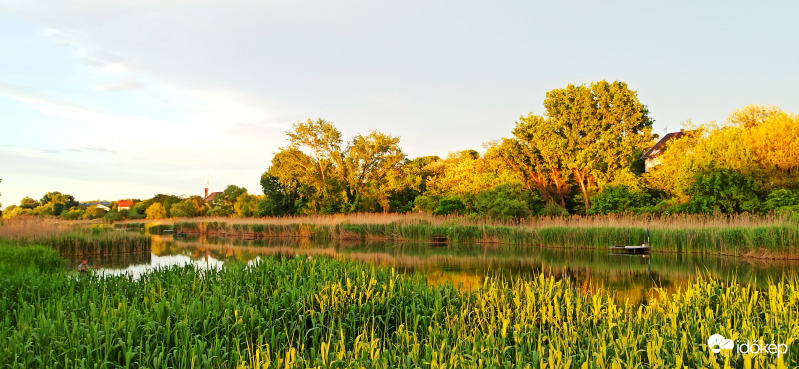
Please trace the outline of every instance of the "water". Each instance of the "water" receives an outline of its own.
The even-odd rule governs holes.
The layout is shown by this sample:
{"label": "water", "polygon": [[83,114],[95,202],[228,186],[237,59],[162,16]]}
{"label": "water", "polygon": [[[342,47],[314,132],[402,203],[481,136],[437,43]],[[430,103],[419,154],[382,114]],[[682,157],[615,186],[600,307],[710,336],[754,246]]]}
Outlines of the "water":
{"label": "water", "polygon": [[[130,274],[137,276],[153,268],[191,263],[203,268],[221,268],[232,261],[250,263],[265,255],[320,257],[340,257],[393,267],[402,272],[425,272],[429,284],[450,282],[462,289],[473,289],[479,287],[487,276],[507,278],[530,278],[542,272],[560,278],[569,278],[574,285],[587,292],[602,290],[612,291],[617,301],[644,304],[660,289],[670,292],[685,284],[699,273],[706,273],[726,279],[763,287],[769,279],[776,280],[799,269],[799,262],[748,259],[687,254],[613,255],[604,250],[546,249],[519,249],[513,250],[495,245],[468,245],[440,246],[420,243],[365,242],[315,242],[304,240],[274,238],[254,241],[204,237],[196,238],[153,235],[151,253],[127,254],[87,260],[97,272],[109,275]],[[73,260],[75,266],[80,260]]]}

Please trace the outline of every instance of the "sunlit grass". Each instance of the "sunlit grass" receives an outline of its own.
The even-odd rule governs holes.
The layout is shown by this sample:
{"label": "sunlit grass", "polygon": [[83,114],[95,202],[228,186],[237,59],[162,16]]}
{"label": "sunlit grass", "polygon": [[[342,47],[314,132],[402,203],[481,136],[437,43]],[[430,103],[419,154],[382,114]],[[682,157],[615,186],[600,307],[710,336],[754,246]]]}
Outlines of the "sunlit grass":
{"label": "sunlit grass", "polygon": [[8,338],[0,350],[0,366],[201,368],[210,367],[280,368],[401,367],[441,368],[514,367],[546,368],[687,367],[794,367],[799,364],[799,345],[791,344],[786,355],[733,356],[729,359],[712,354],[706,346],[708,337],[715,332],[734,339],[789,343],[799,335],[799,281],[793,276],[770,282],[765,290],[700,276],[675,293],[661,292],[645,306],[617,303],[609,291],[588,289],[543,274],[527,279],[484,278],[475,290],[458,289],[448,283],[429,285],[423,276],[398,274],[389,269],[325,258],[269,258],[253,266],[205,270],[192,266],[155,270],[139,278],[89,276],[79,279],[62,274],[17,273],[3,268],[0,281],[7,292],[0,296],[0,308],[7,313],[0,323],[0,335]]}

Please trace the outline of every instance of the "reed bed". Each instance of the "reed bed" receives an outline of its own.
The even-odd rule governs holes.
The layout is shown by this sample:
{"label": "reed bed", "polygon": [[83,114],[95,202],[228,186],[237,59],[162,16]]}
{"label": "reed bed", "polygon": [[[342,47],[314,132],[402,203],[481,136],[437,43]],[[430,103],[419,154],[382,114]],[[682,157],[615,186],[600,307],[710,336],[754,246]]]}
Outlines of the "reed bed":
{"label": "reed bed", "polygon": [[[452,224],[448,226],[441,226],[425,223],[412,223],[404,222],[355,224],[346,222],[334,224],[300,223],[253,223],[210,221],[206,222],[176,222],[169,226],[180,232],[192,234],[233,236],[251,239],[279,237],[288,238],[305,238],[317,241],[358,241],[381,240],[420,242],[424,244],[431,242],[448,245],[459,244],[487,244],[495,247],[518,249],[542,248],[606,249],[610,245],[639,245],[648,241],[646,228],[624,227],[531,227]],[[653,252],[683,252],[740,256],[777,259],[799,259],[799,224],[784,224],[779,225],[737,226],[688,228],[654,228],[649,232]]]}
{"label": "reed bed", "polygon": [[[0,348],[0,367],[35,367],[70,368],[99,367],[204,368],[232,367],[243,368],[485,368],[785,368],[799,365],[799,292],[799,280],[794,276],[771,282],[766,290],[701,276],[676,293],[659,292],[644,306],[615,303],[609,291],[595,290],[584,291],[566,279],[558,280],[543,274],[530,279],[485,278],[475,291],[460,290],[447,283],[428,287],[422,275],[400,275],[389,269],[327,258],[269,258],[254,265],[205,270],[190,266],[155,270],[135,279],[128,276],[107,277],[92,275],[76,278],[65,274],[0,272],[0,283],[7,291],[0,296],[0,309],[6,313],[0,320],[0,335],[8,338]],[[708,336],[717,333],[736,340],[787,343],[788,353],[726,356],[713,354],[707,346]]]}
{"label": "reed bed", "polygon": [[108,225],[79,221],[67,221],[37,217],[16,217],[0,226],[0,240],[8,245],[43,245],[54,249],[62,256],[110,255],[114,254],[144,252],[150,251],[151,240],[149,236],[139,233],[114,231]]}
{"label": "reed bed", "polygon": [[34,240],[36,243],[48,246],[58,251],[59,255],[64,256],[103,256],[107,255],[149,252],[152,242],[150,237],[139,233],[121,232],[117,232],[109,230],[86,229],[67,232],[56,236]]}

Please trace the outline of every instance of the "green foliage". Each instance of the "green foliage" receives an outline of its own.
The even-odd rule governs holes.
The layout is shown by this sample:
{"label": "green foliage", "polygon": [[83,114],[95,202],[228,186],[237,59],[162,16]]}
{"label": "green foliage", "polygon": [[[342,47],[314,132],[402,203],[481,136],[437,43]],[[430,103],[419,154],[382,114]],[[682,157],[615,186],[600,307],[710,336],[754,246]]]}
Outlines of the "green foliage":
{"label": "green foliage", "polygon": [[107,212],[104,217],[103,217],[106,222],[114,222],[119,221],[124,219],[124,216],[122,212],[116,210],[112,210],[108,212]]}
{"label": "green foliage", "polygon": [[619,213],[635,211],[652,205],[652,197],[649,193],[634,189],[628,186],[618,185],[620,186],[607,186],[600,191],[592,200],[593,204],[587,214],[600,214]]}
{"label": "green foliage", "polygon": [[86,208],[83,215],[83,219],[95,219],[103,217],[106,215],[106,210],[99,208],[98,207],[93,205]]}
{"label": "green foliage", "polygon": [[40,201],[41,206],[50,205],[50,207],[46,209],[42,209],[41,213],[44,214],[49,213],[58,217],[64,210],[67,210],[79,205],[79,204],[72,195],[64,194],[57,192],[49,192],[44,195]]}
{"label": "green foliage", "polygon": [[476,196],[475,203],[475,210],[480,214],[497,219],[505,220],[525,218],[535,214],[539,213],[543,205],[539,197],[528,191],[524,191],[519,183],[515,183],[499,185],[487,190],[483,191]]}
{"label": "green foliage", "polygon": [[765,210],[770,210],[782,207],[787,207],[792,206],[799,205],[799,190],[791,190],[782,188],[774,190],[767,195],[764,205]]}
{"label": "green foliage", "polygon": [[590,209],[590,199],[596,185],[634,181],[633,164],[634,154],[650,145],[656,136],[652,134],[652,122],[647,107],[639,102],[636,91],[629,90],[625,83],[600,81],[589,85],[569,85],[562,89],[556,89],[548,92],[544,101],[547,116],[543,117],[531,114],[520,119],[512,132],[517,139],[503,142],[505,160],[532,189],[534,185],[546,201],[557,201],[565,208],[565,198],[569,187],[576,188],[582,196],[584,209]]}
{"label": "green foliage", "polygon": [[711,169],[697,173],[694,179],[694,183],[690,191],[691,199],[685,206],[685,210],[692,213],[712,213],[716,212],[727,213],[735,213],[745,211],[759,211],[762,207],[756,191],[757,185],[755,179],[729,169]]}
{"label": "green foliage", "polygon": [[167,218],[167,213],[165,207],[161,203],[155,202],[147,208],[145,212],[147,219],[160,219]]}
{"label": "green foliage", "polygon": [[39,202],[32,198],[28,197],[24,197],[21,201],[20,203],[20,207],[26,209],[34,209],[39,206]]}
{"label": "green foliage", "polygon": [[76,206],[69,210],[61,213],[61,216],[65,219],[71,220],[75,220],[82,219],[85,213],[85,211],[82,207],[78,206]]}
{"label": "green foliage", "polygon": [[461,198],[457,197],[445,197],[439,201],[435,210],[433,213],[437,215],[460,214],[464,214],[466,210],[465,205]]}
{"label": "green foliage", "polygon": [[180,202],[175,204],[171,207],[169,212],[171,217],[175,218],[178,217],[192,217],[201,216],[205,214],[205,203],[202,197],[198,196],[190,196],[189,198],[185,199]]}
{"label": "green foliage", "polygon": [[241,195],[247,192],[246,188],[233,185],[228,185],[225,190],[214,198],[210,205],[210,209],[208,211],[208,215],[217,216],[230,216],[235,214],[235,207],[236,199]]}
{"label": "green foliage", "polygon": [[56,250],[42,246],[19,246],[6,243],[0,241],[0,266],[5,267],[5,271],[25,270],[26,267],[32,267],[41,272],[52,272],[57,271],[64,267],[65,260],[60,258]]}
{"label": "green foliage", "polygon": [[[780,281],[769,281],[767,290],[701,277],[692,280],[674,294],[664,291],[645,305],[615,303],[612,290],[587,293],[568,278],[557,279],[543,273],[527,278],[486,278],[475,291],[460,289],[449,283],[429,285],[424,275],[403,275],[386,268],[324,258],[268,257],[251,266],[232,265],[221,270],[189,266],[158,269],[140,277],[87,275],[76,278],[63,274],[0,274],[0,305],[6,313],[0,325],[5,340],[0,362],[1,367],[46,367],[219,368],[225,367],[292,368],[389,368],[434,367],[440,362],[454,368],[583,367],[611,368],[621,362],[632,367],[722,367],[705,345],[710,334],[723,331],[768,342],[790,342],[799,320],[796,276]],[[764,367],[797,367],[799,350],[791,344],[786,355],[760,355]],[[740,356],[727,366],[746,367]],[[641,332],[656,335],[658,340],[644,338]]]}
{"label": "green foliage", "polygon": [[[373,211],[378,204],[384,211],[389,209],[389,201],[387,197],[391,175],[400,169],[404,156],[399,146],[399,138],[376,131],[372,131],[367,135],[357,135],[343,147],[340,133],[332,123],[319,119],[315,121],[309,119],[307,122],[299,122],[293,125],[293,130],[287,133],[290,143],[288,147],[283,148],[273,157],[271,166],[261,178],[275,177],[281,185],[294,189],[307,188],[303,191],[310,196],[303,199],[302,208],[296,207],[297,211],[312,213],[346,213],[360,211]],[[267,194],[267,200],[260,207],[262,212],[282,212],[287,208],[288,200]],[[268,187],[276,187],[268,183]]]}
{"label": "green foliage", "polygon": [[540,214],[543,216],[554,217],[564,216],[568,216],[569,212],[564,208],[554,202],[551,201],[546,203],[542,209]]}
{"label": "green foliage", "polygon": [[292,185],[283,185],[278,177],[270,175],[266,171],[261,178],[261,185],[265,196],[257,202],[256,214],[260,216],[281,216],[298,214],[297,202],[300,198],[299,193],[298,184],[296,180],[292,182]]}

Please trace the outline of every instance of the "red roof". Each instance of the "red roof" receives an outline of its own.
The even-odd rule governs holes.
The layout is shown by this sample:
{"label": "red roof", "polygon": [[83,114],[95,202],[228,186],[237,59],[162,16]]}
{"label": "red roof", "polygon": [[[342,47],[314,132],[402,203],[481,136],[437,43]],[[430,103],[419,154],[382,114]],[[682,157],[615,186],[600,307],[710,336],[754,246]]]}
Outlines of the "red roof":
{"label": "red roof", "polygon": [[222,192],[214,192],[209,195],[209,196],[204,199],[205,202],[210,202],[214,200],[218,195],[222,194]]}
{"label": "red roof", "polygon": [[117,205],[118,209],[120,207],[129,207],[133,205],[133,201],[131,200],[120,200],[121,201],[118,201]]}
{"label": "red roof", "polygon": [[692,133],[693,131],[686,132],[682,130],[679,132],[668,133],[647,151],[642,155],[642,159],[654,158],[662,153],[668,141],[680,138],[688,133]]}

